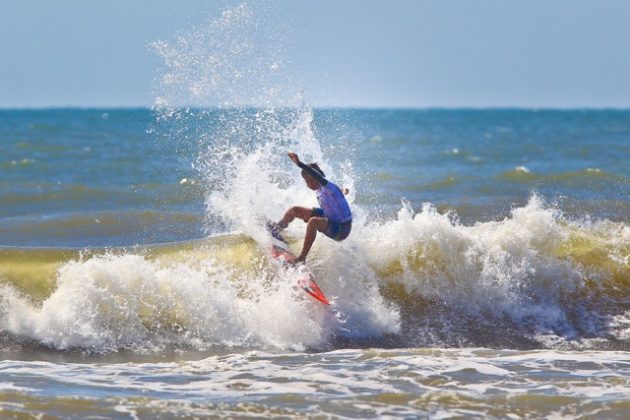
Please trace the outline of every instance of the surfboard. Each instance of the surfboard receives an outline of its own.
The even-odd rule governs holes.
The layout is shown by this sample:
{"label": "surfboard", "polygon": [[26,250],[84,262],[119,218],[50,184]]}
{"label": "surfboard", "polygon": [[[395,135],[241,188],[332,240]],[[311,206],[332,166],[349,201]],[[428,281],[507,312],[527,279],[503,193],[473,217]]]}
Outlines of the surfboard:
{"label": "surfboard", "polygon": [[[297,258],[292,252],[288,244],[281,234],[267,225],[267,230],[271,236],[271,246],[270,253],[273,258],[285,265],[293,261]],[[329,301],[317,284],[310,273],[306,272],[298,281],[298,285],[308,294],[319,301],[327,305],[331,305]]]}

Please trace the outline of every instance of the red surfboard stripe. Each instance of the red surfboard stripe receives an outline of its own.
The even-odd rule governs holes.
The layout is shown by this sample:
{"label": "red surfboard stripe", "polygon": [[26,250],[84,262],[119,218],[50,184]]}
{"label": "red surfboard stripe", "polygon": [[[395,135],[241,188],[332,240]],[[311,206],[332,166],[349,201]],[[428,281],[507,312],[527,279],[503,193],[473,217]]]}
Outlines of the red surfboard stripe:
{"label": "red surfboard stripe", "polygon": [[[298,285],[311,296],[323,303],[327,305],[331,304],[309,273],[308,278],[303,278],[298,281]],[[297,258],[291,252],[276,245],[272,245],[271,252],[272,257],[277,260],[284,260],[284,262],[289,262],[294,260]],[[283,240],[283,238],[275,237],[279,240]]]}

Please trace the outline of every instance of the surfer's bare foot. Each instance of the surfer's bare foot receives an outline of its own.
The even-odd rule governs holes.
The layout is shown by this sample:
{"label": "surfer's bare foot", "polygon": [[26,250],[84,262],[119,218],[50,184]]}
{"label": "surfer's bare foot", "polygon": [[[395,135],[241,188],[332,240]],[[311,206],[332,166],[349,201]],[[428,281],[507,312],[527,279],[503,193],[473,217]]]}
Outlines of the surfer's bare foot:
{"label": "surfer's bare foot", "polygon": [[288,261],[289,264],[294,265],[304,264],[305,260],[305,258],[303,257],[298,257],[298,258]]}
{"label": "surfer's bare foot", "polygon": [[287,226],[281,222],[277,223],[276,222],[268,221],[266,225],[267,230],[273,234],[271,235],[276,235],[281,234],[279,233],[287,227]]}

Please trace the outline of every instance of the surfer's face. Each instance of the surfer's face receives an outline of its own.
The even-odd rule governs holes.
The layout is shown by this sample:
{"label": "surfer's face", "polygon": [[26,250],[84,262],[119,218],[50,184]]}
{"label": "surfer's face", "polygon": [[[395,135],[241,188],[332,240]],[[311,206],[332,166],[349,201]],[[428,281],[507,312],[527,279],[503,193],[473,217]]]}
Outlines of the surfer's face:
{"label": "surfer's face", "polygon": [[320,186],[320,184],[312,177],[307,173],[304,171],[302,171],[302,176],[305,181],[306,185],[311,189],[313,190],[317,190]]}

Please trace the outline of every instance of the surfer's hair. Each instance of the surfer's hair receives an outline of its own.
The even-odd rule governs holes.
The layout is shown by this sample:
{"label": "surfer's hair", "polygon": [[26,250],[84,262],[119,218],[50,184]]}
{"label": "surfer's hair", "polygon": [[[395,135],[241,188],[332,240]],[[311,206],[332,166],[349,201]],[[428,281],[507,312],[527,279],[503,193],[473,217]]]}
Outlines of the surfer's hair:
{"label": "surfer's hair", "polygon": [[322,169],[318,166],[318,164],[313,162],[306,165],[318,173],[321,177],[325,178],[325,174]]}

